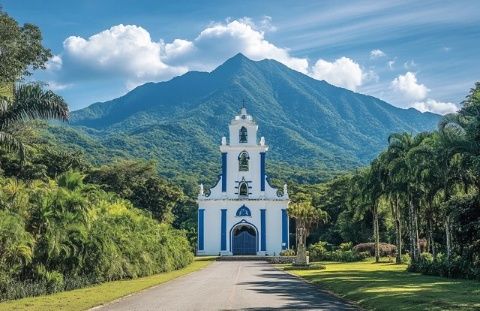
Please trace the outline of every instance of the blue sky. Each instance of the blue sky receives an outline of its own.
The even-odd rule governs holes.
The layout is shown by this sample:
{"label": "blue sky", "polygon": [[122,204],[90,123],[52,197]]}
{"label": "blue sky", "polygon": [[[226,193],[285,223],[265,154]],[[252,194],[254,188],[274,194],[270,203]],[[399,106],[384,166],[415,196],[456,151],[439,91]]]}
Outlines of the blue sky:
{"label": "blue sky", "polygon": [[136,1],[105,0],[73,1],[0,0],[5,11],[22,23],[30,22],[39,26],[43,32],[45,45],[55,54],[46,71],[37,73],[34,77],[48,82],[53,89],[68,101],[72,110],[84,107],[94,102],[112,99],[147,81],[164,81],[190,70],[210,71],[230,57],[240,52],[253,59],[273,58],[294,69],[318,79],[362,93],[375,96],[399,107],[414,107],[422,111],[445,113],[455,110],[475,81],[480,81],[478,58],[480,54],[480,1],[354,1],[350,2],[332,1]]}

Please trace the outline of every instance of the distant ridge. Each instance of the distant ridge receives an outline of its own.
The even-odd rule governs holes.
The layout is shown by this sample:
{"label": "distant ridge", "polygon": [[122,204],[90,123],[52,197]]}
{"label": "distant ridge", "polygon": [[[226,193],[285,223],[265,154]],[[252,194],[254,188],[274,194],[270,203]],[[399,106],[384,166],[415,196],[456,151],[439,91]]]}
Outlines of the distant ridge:
{"label": "distant ridge", "polygon": [[[359,166],[368,162],[385,147],[388,135],[393,132],[406,131],[414,133],[434,129],[439,119],[438,115],[431,113],[422,113],[414,109],[400,109],[374,97],[360,94],[319,81],[293,70],[274,60],[253,61],[241,54],[237,54],[211,72],[190,72],[166,82],[143,84],[122,97],[101,103],[96,103],[81,110],[72,112],[71,127],[80,134],[71,135],[65,132],[59,139],[71,144],[86,145],[86,139],[104,147],[104,151],[97,152],[133,156],[158,160],[162,171],[169,177],[184,172],[189,172],[198,176],[210,173],[218,168],[218,147],[221,137],[226,135],[228,122],[236,114],[244,98],[247,108],[259,125],[260,133],[271,147],[271,170],[274,176],[278,173],[276,167],[283,169],[286,174],[313,168],[321,170],[343,170]],[[109,158],[107,154],[96,156]]]}

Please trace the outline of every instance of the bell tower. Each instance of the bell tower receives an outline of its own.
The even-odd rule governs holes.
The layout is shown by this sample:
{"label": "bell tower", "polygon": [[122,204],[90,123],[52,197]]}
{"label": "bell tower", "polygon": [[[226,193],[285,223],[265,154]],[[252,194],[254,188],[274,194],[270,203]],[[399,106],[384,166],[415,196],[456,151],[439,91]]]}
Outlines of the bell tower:
{"label": "bell tower", "polygon": [[240,111],[230,122],[228,138],[222,137],[220,146],[221,156],[221,172],[217,184],[209,189],[204,189],[201,184],[198,199],[198,254],[245,255],[256,255],[277,254],[282,250],[288,248],[289,242],[289,234],[287,209],[289,200],[286,186],[282,190],[271,187],[267,181],[266,170],[266,153],[269,149],[262,136],[259,140],[257,136],[258,126],[252,116],[247,113],[247,109],[243,106]]}
{"label": "bell tower", "polygon": [[248,114],[246,109],[243,105],[239,114],[234,117],[229,125],[229,139],[223,136],[220,148],[222,155],[222,190],[223,196],[232,199],[245,198],[243,199],[264,197],[265,193],[266,178],[265,171],[265,154],[268,148],[263,137],[258,141],[257,136],[258,126],[251,115]]}
{"label": "bell tower", "polygon": [[247,114],[247,111],[245,107],[242,107],[239,114],[232,120],[229,126],[229,139],[230,145],[242,145],[246,146],[251,145],[257,145],[257,135],[258,125],[254,121],[251,115]]}

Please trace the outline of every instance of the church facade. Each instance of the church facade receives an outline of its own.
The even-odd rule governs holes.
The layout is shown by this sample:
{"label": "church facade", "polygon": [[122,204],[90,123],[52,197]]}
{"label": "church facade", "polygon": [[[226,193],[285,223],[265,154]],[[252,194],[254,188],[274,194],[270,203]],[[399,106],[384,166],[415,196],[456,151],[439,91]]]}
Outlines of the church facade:
{"label": "church facade", "polygon": [[198,199],[198,230],[197,255],[277,255],[289,246],[289,224],[287,210],[289,200],[286,184],[281,191],[276,189],[269,185],[265,171],[267,146],[263,137],[258,140],[257,135],[258,125],[243,107],[239,115],[235,116],[229,126],[229,139],[222,137],[220,149],[221,153],[222,171],[216,186],[206,191],[201,184]]}

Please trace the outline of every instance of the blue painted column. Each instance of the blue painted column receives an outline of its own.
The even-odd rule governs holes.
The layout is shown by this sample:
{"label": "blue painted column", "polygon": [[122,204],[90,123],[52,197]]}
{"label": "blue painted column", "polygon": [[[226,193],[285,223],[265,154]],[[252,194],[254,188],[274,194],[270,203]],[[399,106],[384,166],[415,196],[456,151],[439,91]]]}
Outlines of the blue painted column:
{"label": "blue painted column", "polygon": [[288,242],[289,236],[288,238],[289,232],[289,228],[287,211],[286,209],[282,209],[282,249],[284,250],[288,248]]}
{"label": "blue painted column", "polygon": [[261,214],[261,240],[260,251],[266,251],[266,212],[265,208],[260,210]]}
{"label": "blue painted column", "polygon": [[265,156],[265,152],[261,152],[260,155],[260,177],[261,187],[261,191],[265,191]]}
{"label": "blue painted column", "polygon": [[203,252],[204,248],[204,209],[199,209],[198,212],[198,250]]}
{"label": "blue painted column", "polygon": [[227,224],[227,211],[226,209],[222,209],[221,212],[221,251],[226,251],[227,249],[227,236],[226,232]]}
{"label": "blue painted column", "polygon": [[222,192],[226,192],[227,186],[227,153],[222,153]]}

